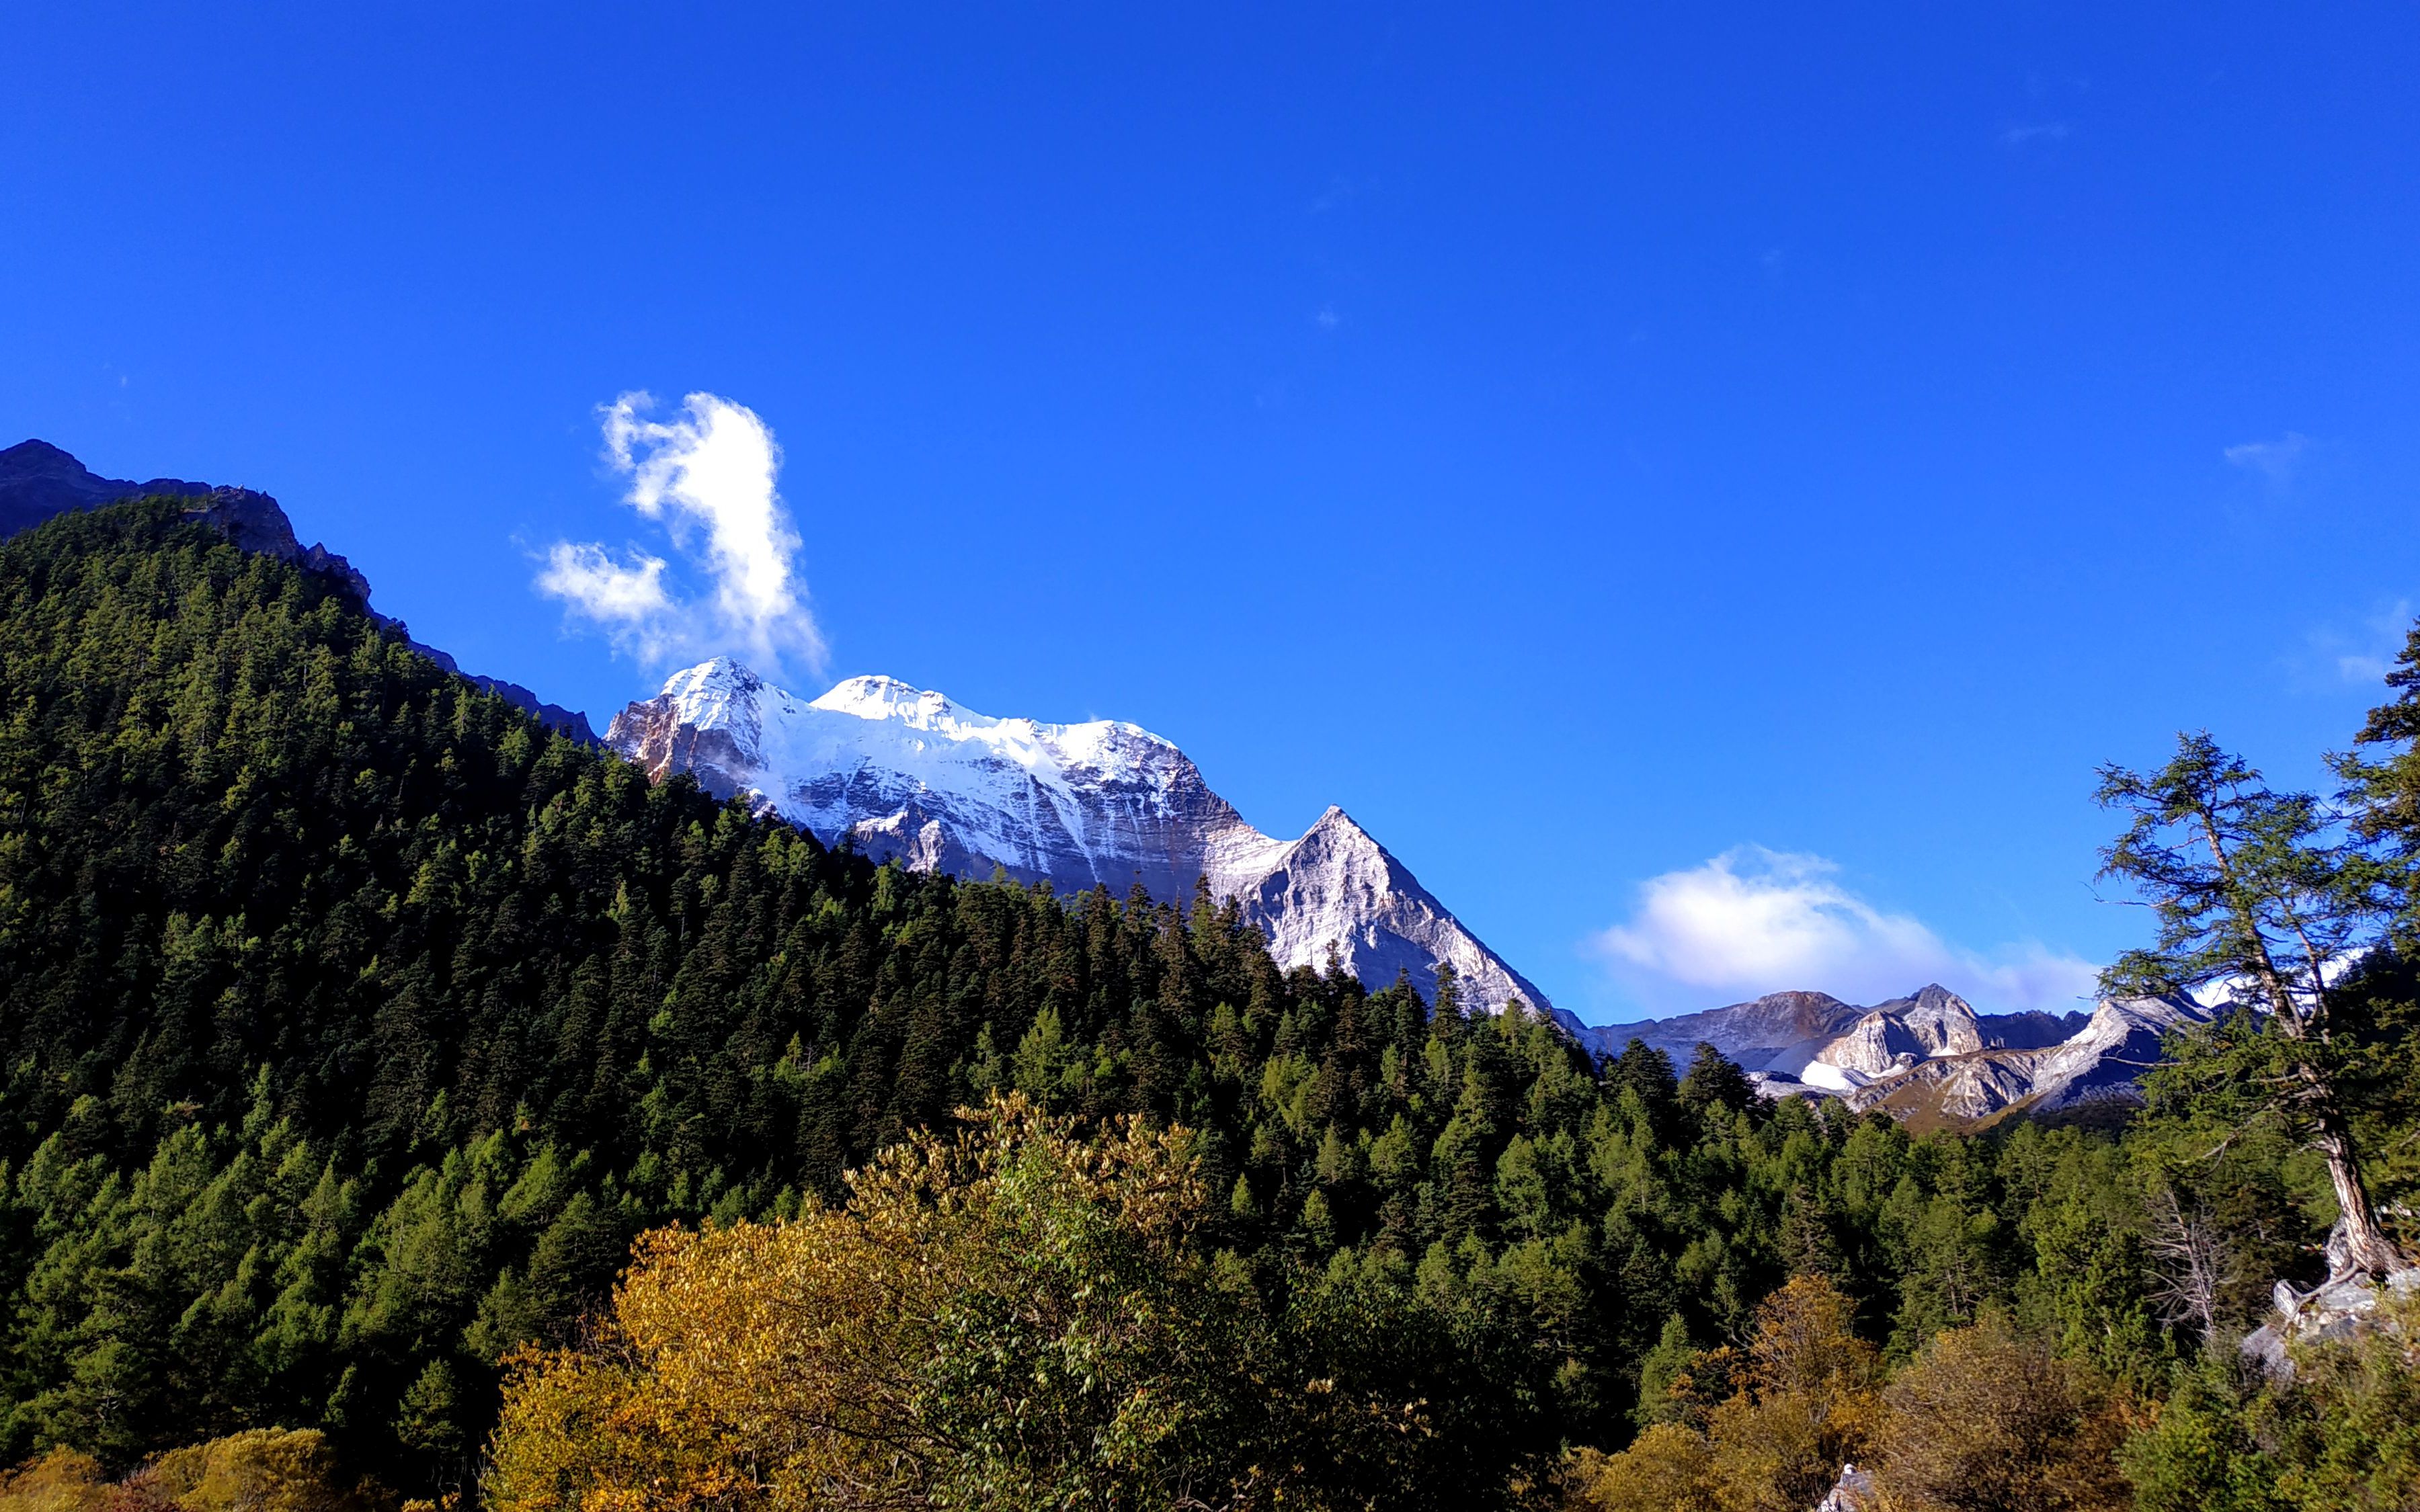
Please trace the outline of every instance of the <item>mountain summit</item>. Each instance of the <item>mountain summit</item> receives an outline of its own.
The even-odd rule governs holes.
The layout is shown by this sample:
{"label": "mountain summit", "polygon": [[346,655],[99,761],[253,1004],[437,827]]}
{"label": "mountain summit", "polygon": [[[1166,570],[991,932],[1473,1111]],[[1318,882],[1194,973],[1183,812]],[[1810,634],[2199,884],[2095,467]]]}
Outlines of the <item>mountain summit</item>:
{"label": "mountain summit", "polygon": [[1465,1006],[1498,1010],[1515,996],[1542,1011],[1549,1006],[1536,988],[1467,931],[1396,858],[1339,808],[1333,808],[1293,841],[1260,833],[1208,785],[1193,762],[1171,742],[1128,722],[1104,720],[1062,724],[986,716],[889,676],[850,677],[811,702],[790,695],[725,656],[674,673],[655,699],[632,703],[613,720],[605,743],[659,778],[685,771],[718,796],[741,795],[834,843],[847,835],[862,852],[918,870],[982,879],[998,872],[1070,894],[1102,886],[1120,895],[1138,885],[1158,900],[1184,903],[1201,883],[1218,900],[1233,897],[1285,966],[1324,964],[1330,951],[1363,982],[1383,987],[1402,971],[1433,998],[1440,964],[1452,965]]}

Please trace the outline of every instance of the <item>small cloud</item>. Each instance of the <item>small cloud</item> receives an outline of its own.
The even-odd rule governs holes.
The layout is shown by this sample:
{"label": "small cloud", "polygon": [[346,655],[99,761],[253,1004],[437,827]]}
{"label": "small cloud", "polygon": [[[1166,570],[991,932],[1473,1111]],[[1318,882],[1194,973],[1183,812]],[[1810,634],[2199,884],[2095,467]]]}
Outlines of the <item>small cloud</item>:
{"label": "small cloud", "polygon": [[1341,325],[1342,319],[1331,305],[1323,305],[1312,317],[1314,323],[1323,331],[1333,331]]}
{"label": "small cloud", "polygon": [[2291,486],[2312,446],[2308,437],[2288,430],[2279,440],[2243,443],[2224,448],[2222,454],[2226,463],[2262,477],[2273,491],[2283,493]]}
{"label": "small cloud", "polygon": [[2016,147],[2034,142],[2065,140],[2071,133],[2071,127],[2066,121],[2055,120],[2047,122],[2010,125],[1999,133],[1999,139],[2004,147]]}
{"label": "small cloud", "polygon": [[2307,690],[2319,691],[2345,686],[2374,687],[2381,684],[2406,648],[2413,629],[2413,609],[2410,600],[2399,598],[2365,616],[2350,628],[2339,625],[2323,626],[2306,633],[2304,653],[2287,659],[2294,680]]}
{"label": "small cloud", "polygon": [[569,613],[605,630],[618,649],[652,665],[678,656],[734,652],[777,673],[792,656],[819,672],[826,654],[822,638],[807,606],[797,561],[801,544],[776,487],[782,456],[769,428],[750,409],[708,393],[687,395],[681,417],[666,422],[647,418],[656,402],[645,393],[630,393],[599,409],[607,462],[631,481],[623,501],[663,527],[672,546],[710,591],[703,600],[684,601],[668,582],[669,560],[631,547],[618,559],[599,543],[557,542],[546,551],[535,587],[564,602]]}
{"label": "small cloud", "polygon": [[663,640],[677,611],[662,582],[667,561],[631,549],[627,563],[617,562],[600,545],[556,542],[545,555],[546,567],[535,581],[540,593],[564,600],[573,612],[607,627],[611,633],[630,639],[643,660],[657,660],[665,649]]}
{"label": "small cloud", "polygon": [[1761,264],[1768,275],[1777,274],[1782,268],[1786,257],[1785,249],[1778,247],[1774,247],[1766,250],[1761,256]]}
{"label": "small cloud", "polygon": [[1781,990],[1816,989],[1853,1002],[1874,1002],[1938,980],[1975,998],[1985,1011],[2037,1008],[2061,1011],[2091,996],[2097,974],[2090,963],[2028,942],[1984,954],[1952,945],[1913,916],[1884,911],[1856,895],[1838,881],[1838,866],[1823,857],[1745,844],[1693,868],[1664,873],[1641,885],[1632,918],[1595,936],[1595,948],[1648,1005],[1662,1010],[1698,1009]]}

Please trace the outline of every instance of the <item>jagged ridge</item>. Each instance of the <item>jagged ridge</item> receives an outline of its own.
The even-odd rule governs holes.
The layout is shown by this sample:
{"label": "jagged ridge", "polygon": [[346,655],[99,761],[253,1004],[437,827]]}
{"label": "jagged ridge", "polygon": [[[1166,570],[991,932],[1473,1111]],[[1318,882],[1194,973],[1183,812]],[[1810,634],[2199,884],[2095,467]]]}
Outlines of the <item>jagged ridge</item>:
{"label": "jagged ridge", "polygon": [[544,701],[520,685],[463,671],[449,654],[411,639],[403,624],[370,609],[370,584],[347,560],[318,544],[303,548],[274,497],[254,490],[164,477],[140,483],[99,477],[65,450],[39,440],[29,440],[0,452],[0,537],[63,513],[101,506],[127,498],[163,496],[197,501],[191,514],[221,528],[240,547],[339,578],[351,588],[373,621],[404,634],[413,648],[447,670],[535,716],[544,723],[587,744],[597,744],[585,715]]}
{"label": "jagged ridge", "polygon": [[2037,1112],[2057,1111],[2095,1101],[2135,1101],[2139,1075],[2159,1061],[2163,1036],[2176,1029],[2211,1021],[2212,1011],[2185,996],[2102,1001],[2091,1013],[1978,1015],[1964,998],[1936,983],[1909,995],[1862,1009],[1819,992],[1792,991],[1672,1019],[1586,1029],[1582,1039],[1600,1054],[1616,1052],[1632,1037],[1681,1057],[1704,1041],[1736,1061],[1772,1095],[1838,1096],[1856,1109],[1876,1108],[1930,1121],[1971,1123],[2021,1104]]}

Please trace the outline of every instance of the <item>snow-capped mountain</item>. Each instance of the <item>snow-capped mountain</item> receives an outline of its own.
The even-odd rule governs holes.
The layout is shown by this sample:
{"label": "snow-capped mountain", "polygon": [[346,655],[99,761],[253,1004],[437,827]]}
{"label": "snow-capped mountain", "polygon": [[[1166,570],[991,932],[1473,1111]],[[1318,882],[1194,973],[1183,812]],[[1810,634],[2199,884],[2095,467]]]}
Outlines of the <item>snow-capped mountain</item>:
{"label": "snow-capped mountain", "polygon": [[864,854],[977,880],[1000,872],[1069,894],[1103,885],[1121,896],[1139,883],[1156,899],[1185,902],[1202,879],[1216,899],[1235,898],[1284,966],[1323,964],[1332,948],[1345,967],[1375,988],[1406,970],[1425,996],[1434,996],[1438,964],[1452,964],[1466,1006],[1499,1009],[1512,997],[1549,1010],[1540,992],[1462,926],[1386,849],[1337,807],[1293,841],[1260,833],[1208,786],[1192,761],[1171,743],[1135,725],[1109,719],[1062,725],[985,716],[887,676],[851,677],[811,702],[783,691],[726,657],[676,672],[655,699],[632,703],[613,718],[605,742],[658,778],[688,771],[711,794],[747,798],[832,842],[848,834]]}
{"label": "snow-capped mountain", "polygon": [[1838,1096],[1855,1109],[1878,1108],[1928,1122],[1969,1123],[2022,1103],[2031,1112],[2053,1112],[2092,1102],[2135,1100],[2135,1081],[2161,1057],[2161,1039],[2171,1030],[2211,1021],[2213,1012],[2187,996],[2103,1001],[2090,1013],[1980,1015],[1960,995],[1935,983],[1909,995],[1863,1009],[1817,992],[1779,992],[1753,1001],[1660,1021],[1589,1028],[1582,1039],[1600,1054],[1616,1053],[1633,1037],[1684,1060],[1699,1042],[1712,1043],[1773,1095]]}

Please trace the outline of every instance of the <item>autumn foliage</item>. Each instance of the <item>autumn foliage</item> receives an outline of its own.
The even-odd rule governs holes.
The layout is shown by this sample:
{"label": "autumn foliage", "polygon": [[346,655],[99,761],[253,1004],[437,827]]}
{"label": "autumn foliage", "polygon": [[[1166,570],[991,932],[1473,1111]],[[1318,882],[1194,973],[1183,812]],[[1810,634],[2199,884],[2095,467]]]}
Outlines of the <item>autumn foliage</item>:
{"label": "autumn foliage", "polygon": [[1218,1507],[1486,1505],[1485,1483],[1456,1473],[1467,1452],[1429,1398],[1371,1384],[1419,1379],[1400,1356],[1421,1337],[1411,1302],[1353,1288],[1272,1307],[1236,1267],[1200,1252],[1191,1231],[1208,1207],[1185,1133],[1120,1120],[1094,1141],[1016,1097],[994,1102],[962,1134],[911,1137],[853,1177],[848,1202],[780,1222],[646,1235],[593,1348],[525,1355],[509,1380],[485,1499],[500,1512],[615,1512],[628,1508]]}
{"label": "autumn foliage", "polygon": [[1824,1495],[1843,1462],[1863,1457],[1881,1412],[1879,1356],[1853,1331],[1854,1307],[1829,1280],[1801,1276],[1789,1282],[1759,1306],[1753,1335],[1744,1348],[1701,1354],[1674,1389],[1684,1421],[1654,1425],[1629,1450],[1611,1456],[1586,1455],[1575,1470],[1575,1504],[1605,1512],[1802,1512]]}
{"label": "autumn foliage", "polygon": [[321,1432],[261,1427],[170,1451],[116,1481],[109,1477],[97,1458],[79,1451],[60,1446],[0,1476],[0,1512],[386,1512],[395,1500],[378,1488],[347,1473]]}

